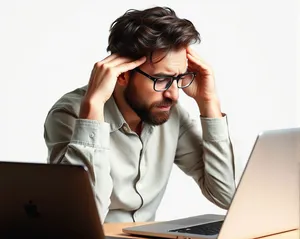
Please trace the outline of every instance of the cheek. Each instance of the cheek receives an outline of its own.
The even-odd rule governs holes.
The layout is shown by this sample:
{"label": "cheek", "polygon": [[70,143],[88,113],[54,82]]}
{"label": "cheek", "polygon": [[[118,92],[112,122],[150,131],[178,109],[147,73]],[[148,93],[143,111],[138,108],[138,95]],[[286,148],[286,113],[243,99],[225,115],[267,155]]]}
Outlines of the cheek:
{"label": "cheek", "polygon": [[134,86],[136,94],[136,99],[143,105],[148,106],[146,107],[151,107],[152,104],[155,103],[159,102],[163,100],[163,96],[161,92],[158,92],[154,91],[153,85],[153,81],[145,79],[136,79],[134,83],[135,86]]}
{"label": "cheek", "polygon": [[142,80],[138,82],[137,83],[135,86],[138,96],[143,99],[144,102],[150,102],[153,97],[155,98],[157,96],[155,96],[157,92],[155,92],[153,88],[153,84],[152,81],[148,80],[150,81],[144,80]]}
{"label": "cheek", "polygon": [[154,92],[153,85],[153,81],[146,79],[138,79],[140,80],[136,81],[136,85],[135,83],[137,89],[140,89],[141,91],[151,93],[149,92]]}

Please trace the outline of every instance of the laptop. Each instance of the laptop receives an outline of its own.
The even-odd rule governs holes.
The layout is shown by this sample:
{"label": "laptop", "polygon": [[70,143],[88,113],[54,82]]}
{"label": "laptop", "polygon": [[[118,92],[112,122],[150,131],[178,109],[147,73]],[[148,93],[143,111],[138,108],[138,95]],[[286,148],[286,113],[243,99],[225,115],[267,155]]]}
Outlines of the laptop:
{"label": "laptop", "polygon": [[300,144],[300,128],[267,130],[260,133],[257,137],[246,165],[234,196],[226,215],[221,215],[209,214],[174,220],[163,222],[157,222],[141,226],[136,226],[123,228],[123,232],[128,234],[135,235],[150,236],[163,238],[208,239],[218,238],[219,239],[231,239],[254,238],[260,237],[292,230],[299,228],[299,176]]}
{"label": "laptop", "polygon": [[86,168],[82,166],[30,163],[0,162],[0,238],[57,238],[76,238],[105,239],[89,176]]}

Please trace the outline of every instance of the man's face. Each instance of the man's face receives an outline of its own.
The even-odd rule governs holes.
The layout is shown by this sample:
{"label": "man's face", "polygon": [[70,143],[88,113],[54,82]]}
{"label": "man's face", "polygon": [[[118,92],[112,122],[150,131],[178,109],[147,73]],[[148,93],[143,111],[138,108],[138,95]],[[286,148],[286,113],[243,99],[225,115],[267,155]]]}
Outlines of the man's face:
{"label": "man's face", "polygon": [[[143,122],[153,125],[160,125],[166,122],[169,118],[170,112],[172,108],[177,102],[179,95],[176,81],[175,80],[168,90],[161,92],[156,92],[153,88],[154,82],[145,76],[135,71],[125,90],[124,95],[125,99],[129,105],[141,119]],[[179,49],[181,50],[171,51],[159,62],[152,64],[148,60],[142,65],[139,68],[146,73],[154,77],[160,75],[169,75],[176,76],[187,71],[187,66],[186,49]],[[166,53],[158,52],[153,53],[153,62],[155,62],[163,57]]]}

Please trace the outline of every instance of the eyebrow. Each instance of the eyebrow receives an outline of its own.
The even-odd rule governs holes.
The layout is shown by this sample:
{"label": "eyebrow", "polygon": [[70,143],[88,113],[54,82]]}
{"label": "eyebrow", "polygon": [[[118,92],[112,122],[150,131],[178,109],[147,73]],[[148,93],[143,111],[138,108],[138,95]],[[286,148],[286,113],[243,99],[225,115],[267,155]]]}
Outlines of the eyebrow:
{"label": "eyebrow", "polygon": [[[169,73],[160,72],[158,73],[157,73],[151,76],[158,77],[171,77],[169,76],[173,77],[177,74],[175,72],[173,75],[167,74]],[[178,75],[183,74],[184,74],[188,72],[188,69],[185,69],[187,70],[183,73],[181,73]]]}
{"label": "eyebrow", "polygon": [[157,77],[170,77],[171,76],[172,77],[176,75],[177,74],[173,74],[171,75],[166,73],[160,72],[155,74],[152,76]]}

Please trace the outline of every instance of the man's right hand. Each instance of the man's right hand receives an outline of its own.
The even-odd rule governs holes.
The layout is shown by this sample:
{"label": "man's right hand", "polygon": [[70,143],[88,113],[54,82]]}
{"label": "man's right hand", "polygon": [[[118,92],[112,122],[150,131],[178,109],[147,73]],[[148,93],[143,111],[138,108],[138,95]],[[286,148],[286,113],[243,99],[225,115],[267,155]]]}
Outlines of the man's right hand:
{"label": "man's right hand", "polygon": [[96,63],[95,64],[91,74],[88,86],[87,91],[82,101],[80,111],[79,117],[82,118],[96,120],[100,121],[104,121],[103,111],[104,105],[111,96],[115,87],[118,77],[123,73],[131,70],[137,67],[142,64],[146,61],[146,57],[143,57],[135,61],[131,59],[125,57],[121,57],[116,54],[112,54],[101,61]]}

